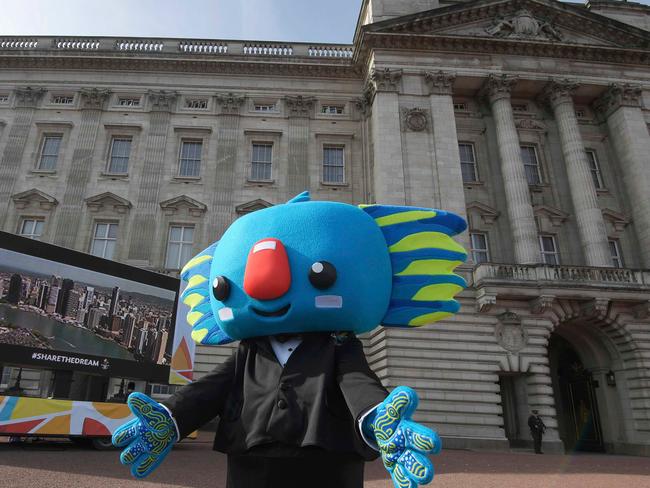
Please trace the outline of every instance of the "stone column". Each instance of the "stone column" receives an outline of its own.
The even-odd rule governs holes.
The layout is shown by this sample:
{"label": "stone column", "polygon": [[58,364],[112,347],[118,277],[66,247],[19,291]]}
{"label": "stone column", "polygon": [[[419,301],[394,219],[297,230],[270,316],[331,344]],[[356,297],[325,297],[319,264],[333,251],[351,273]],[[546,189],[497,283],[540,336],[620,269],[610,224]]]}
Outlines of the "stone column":
{"label": "stone column", "polygon": [[507,207],[507,211],[513,239],[516,264],[531,264],[540,262],[540,253],[537,234],[526,175],[521,155],[520,143],[515,125],[514,117],[511,105],[510,93],[517,80],[515,77],[490,75],[481,89],[481,95],[488,99],[494,118]]}
{"label": "stone column", "polygon": [[613,266],[607,240],[607,233],[601,210],[598,203],[596,191],[577,120],[572,95],[578,85],[567,80],[559,81],[553,80],[545,86],[541,98],[550,105],[557,123],[577,225],[586,266]]}
{"label": "stone column", "polygon": [[[4,227],[11,203],[11,197],[19,172],[28,135],[31,128],[34,111],[46,90],[39,88],[24,87],[15,90],[15,104],[13,120],[7,136],[7,142],[0,163],[0,230]],[[3,229],[14,233],[17,229]]]}
{"label": "stone column", "polygon": [[606,118],[609,132],[623,177],[624,189],[628,193],[635,228],[639,244],[643,267],[650,268],[650,166],[648,162],[650,155],[650,137],[641,107],[642,91],[640,87],[627,84],[612,84],[604,94],[594,103],[594,107]]}
{"label": "stone column", "polygon": [[[452,94],[455,74],[438,71],[438,72],[424,72],[425,81],[428,87],[433,129],[433,134],[437,179],[436,183],[441,209],[450,211],[467,219],[465,195],[463,185],[457,133]],[[456,238],[465,248],[469,247],[469,233],[464,233]]]}
{"label": "stone column", "polygon": [[316,99],[311,97],[296,96],[292,97],[286,96],[285,101],[285,107],[289,118],[288,125],[288,159],[286,193],[285,197],[287,201],[302,192],[310,189],[309,155],[310,117],[312,116]]}
{"label": "stone column", "polygon": [[371,133],[373,145],[374,163],[373,177],[375,202],[382,204],[404,205],[406,201],[404,169],[403,165],[398,93],[401,81],[402,70],[391,70],[387,68],[383,70],[374,70],[371,75],[370,87],[371,91],[370,95],[372,102],[371,127]]}
{"label": "stone column", "polygon": [[156,217],[159,206],[159,200],[160,182],[164,173],[165,157],[171,114],[177,98],[177,92],[157,91],[150,91],[148,95],[151,105],[149,129],[145,145],[141,175],[138,186],[139,190],[134,208],[134,217],[132,222],[128,256],[128,260],[133,264],[137,265],[152,266],[152,257],[153,245],[160,245],[156,240]]}
{"label": "stone column", "polygon": [[104,105],[110,94],[110,90],[92,88],[80,90],[81,114],[78,135],[72,157],[71,165],[65,185],[64,195],[58,213],[54,235],[53,242],[58,245],[69,248],[77,248],[81,246],[79,230],[83,208],[83,203],[93,166],[93,154],[95,149],[100,122]]}

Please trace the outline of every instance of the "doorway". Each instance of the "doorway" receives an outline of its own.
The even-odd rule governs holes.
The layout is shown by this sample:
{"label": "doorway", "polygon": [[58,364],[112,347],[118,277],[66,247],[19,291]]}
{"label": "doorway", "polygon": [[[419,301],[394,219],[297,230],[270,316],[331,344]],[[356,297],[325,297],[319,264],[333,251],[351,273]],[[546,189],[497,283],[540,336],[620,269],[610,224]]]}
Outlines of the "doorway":
{"label": "doorway", "polygon": [[527,421],[529,410],[527,394],[527,376],[524,374],[501,374],[499,378],[504,433],[509,442],[510,447],[527,447],[531,444],[531,440],[527,425]]}

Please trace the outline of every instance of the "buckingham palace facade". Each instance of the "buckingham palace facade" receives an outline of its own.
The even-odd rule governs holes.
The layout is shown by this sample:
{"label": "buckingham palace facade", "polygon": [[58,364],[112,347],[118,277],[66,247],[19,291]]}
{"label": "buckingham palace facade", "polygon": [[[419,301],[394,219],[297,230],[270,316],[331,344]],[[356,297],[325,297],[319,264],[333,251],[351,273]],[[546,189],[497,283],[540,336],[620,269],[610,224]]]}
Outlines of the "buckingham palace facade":
{"label": "buckingham palace facade", "polygon": [[[415,330],[379,328],[364,338],[368,360],[388,388],[408,383],[420,393],[419,419],[439,430],[447,447],[506,448],[531,442],[526,421],[531,409],[538,409],[546,422],[545,449],[552,451],[579,449],[650,455],[650,7],[630,2],[596,0],[582,4],[543,0],[363,0],[352,45],[153,38],[0,37],[0,229],[161,272],[175,273],[185,261],[214,241],[240,215],[280,203],[307,189],[317,200],[426,206],[450,210],[467,218],[470,230],[459,238],[471,255],[461,272],[470,285],[460,296],[461,312],[452,319]],[[196,370],[199,376],[230,353],[229,347],[198,348]]]}

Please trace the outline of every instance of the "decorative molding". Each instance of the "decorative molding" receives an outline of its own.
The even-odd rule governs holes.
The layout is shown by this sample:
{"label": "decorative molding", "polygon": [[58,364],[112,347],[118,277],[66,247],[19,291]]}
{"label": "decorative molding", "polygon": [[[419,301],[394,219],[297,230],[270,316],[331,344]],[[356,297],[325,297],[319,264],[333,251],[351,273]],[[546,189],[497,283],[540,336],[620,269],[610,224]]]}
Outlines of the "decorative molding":
{"label": "decorative molding", "polygon": [[403,108],[402,113],[403,127],[407,130],[418,132],[428,131],[429,125],[429,118],[427,110],[418,108]]}
{"label": "decorative molding", "polygon": [[593,109],[605,117],[609,117],[610,114],[622,106],[629,107],[641,108],[642,96],[642,88],[638,85],[626,83],[622,84],[614,83],[609,85],[608,89],[593,103]]}
{"label": "decorative molding", "polygon": [[249,213],[266,208],[272,207],[272,204],[262,199],[258,199],[236,206],[235,209],[236,213],[241,215]]}
{"label": "decorative molding", "polygon": [[203,215],[207,210],[207,206],[204,204],[186,195],[181,195],[164,201],[159,204],[165,215],[169,216],[177,214],[177,213],[181,207],[186,207],[190,216],[199,217]]}
{"label": "decorative molding", "polygon": [[556,296],[552,295],[541,295],[534,299],[529,301],[530,309],[532,314],[538,315],[542,314],[546,311],[552,309],[553,306],[556,300]]}
{"label": "decorative molding", "polygon": [[151,103],[151,111],[170,112],[175,108],[175,104],[178,97],[178,92],[174,91],[158,90],[159,91],[149,90],[147,94]]}
{"label": "decorative molding", "polygon": [[604,319],[607,315],[609,310],[610,300],[609,298],[595,298],[581,305],[581,309],[585,315],[595,317],[600,319]]}
{"label": "decorative molding", "polygon": [[301,95],[296,96],[286,96],[284,99],[287,112],[290,117],[310,117],[313,115],[313,111],[316,101],[316,97],[304,97]]}
{"label": "decorative molding", "polygon": [[519,78],[516,76],[503,74],[499,75],[493,74],[489,74],[487,78],[480,89],[478,94],[479,98],[486,98],[491,104],[500,99],[505,98],[509,100],[511,95],[512,90],[518,81]]}
{"label": "decorative molding", "polygon": [[515,125],[517,129],[532,131],[546,132],[547,128],[545,123],[540,120],[528,117],[524,118],[515,118]]}
{"label": "decorative molding", "polygon": [[559,209],[546,205],[533,205],[533,212],[536,217],[543,216],[550,220],[553,227],[559,227],[566,221],[569,216],[569,214]]}
{"label": "decorative molding", "polygon": [[454,82],[456,77],[456,73],[449,73],[441,70],[437,72],[429,72],[427,71],[423,72],[425,81],[429,89],[429,95],[452,95]]}
{"label": "decorative molding", "polygon": [[81,102],[80,109],[88,109],[103,110],[108,99],[111,93],[111,91],[107,89],[89,88],[83,88],[79,91]]}
{"label": "decorative molding", "polygon": [[580,84],[568,79],[558,80],[551,79],[544,87],[538,98],[538,100],[544,104],[548,104],[552,109],[563,103],[569,103],[573,106],[573,96]]}
{"label": "decorative molding", "polygon": [[650,318],[650,299],[633,307],[633,314],[636,319],[644,320]]}
{"label": "decorative molding", "polygon": [[515,354],[522,350],[528,344],[528,335],[526,330],[522,325],[521,318],[514,312],[507,311],[497,316],[498,322],[495,327],[495,336],[498,344],[504,349]]}
{"label": "decorative molding", "polygon": [[241,107],[244,103],[246,99],[246,95],[238,95],[231,92],[225,94],[216,94],[215,97],[221,108],[221,114],[228,115],[239,115]]}
{"label": "decorative molding", "polygon": [[484,313],[488,312],[496,305],[497,297],[496,293],[487,292],[485,289],[482,289],[477,292],[476,301],[476,311],[480,313]]}
{"label": "decorative molding", "polygon": [[481,219],[485,225],[492,225],[497,218],[499,217],[500,213],[495,209],[485,204],[475,201],[473,201],[467,205],[467,213],[474,212],[480,215]]}
{"label": "decorative molding", "polygon": [[14,89],[15,101],[16,107],[23,108],[35,108],[38,104],[47,90],[43,88],[22,87]]}
{"label": "decorative molding", "polygon": [[604,219],[610,222],[616,232],[622,232],[625,228],[631,221],[624,215],[608,208],[606,208],[601,210]]}
{"label": "decorative molding", "polygon": [[375,69],[371,72],[370,79],[374,87],[374,92],[397,92],[400,90],[400,86],[403,73],[402,69],[395,69],[386,68],[382,69]]}
{"label": "decorative molding", "polygon": [[58,205],[58,201],[55,198],[48,194],[33,187],[32,189],[15,194],[11,196],[11,197],[17,210],[28,208],[33,203],[37,204],[42,210],[51,210]]}
{"label": "decorative molding", "polygon": [[524,8],[519,10],[513,15],[506,17],[499,15],[493,20],[493,24],[484,30],[488,34],[499,38],[520,39],[527,39],[557,41],[563,40],[562,34],[549,22],[543,19],[538,19],[528,10]]}
{"label": "decorative molding", "polygon": [[94,213],[112,207],[112,209],[121,214],[126,213],[132,206],[130,201],[111,192],[106,192],[84,199],[90,211]]}

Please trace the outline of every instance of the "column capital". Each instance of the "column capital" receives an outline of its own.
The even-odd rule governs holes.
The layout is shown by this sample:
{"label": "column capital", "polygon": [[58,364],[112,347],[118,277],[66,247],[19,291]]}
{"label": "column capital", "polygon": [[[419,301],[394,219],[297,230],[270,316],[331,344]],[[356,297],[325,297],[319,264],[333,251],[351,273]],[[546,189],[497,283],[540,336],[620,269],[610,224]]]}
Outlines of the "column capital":
{"label": "column capital", "polygon": [[504,98],[510,98],[512,90],[518,81],[518,77],[516,76],[503,74],[501,75],[490,74],[486,79],[479,91],[479,97],[488,99],[491,104],[498,100]]}
{"label": "column capital", "polygon": [[148,96],[151,102],[151,111],[164,112],[171,112],[174,107],[178,94],[176,91],[171,91],[161,90],[157,91],[151,90],[148,92]]}
{"label": "column capital", "polygon": [[313,108],[317,99],[313,97],[304,97],[300,95],[296,96],[285,96],[285,104],[288,110],[288,115],[291,117],[309,117],[313,112]]}
{"label": "column capital", "polygon": [[445,72],[441,70],[436,72],[424,71],[423,73],[425,81],[429,89],[429,95],[452,95],[453,91],[453,85],[456,77],[456,73]]}
{"label": "column capital", "polygon": [[240,95],[230,92],[226,94],[216,94],[215,97],[221,108],[221,114],[234,115],[239,115],[240,112],[240,108],[244,102],[246,97],[244,95]]}
{"label": "column capital", "polygon": [[622,106],[634,107],[641,108],[642,92],[641,86],[627,83],[612,83],[608,88],[593,104],[594,109],[607,117],[615,110]]}
{"label": "column capital", "polygon": [[401,69],[395,69],[385,68],[383,69],[373,69],[370,75],[370,79],[376,92],[398,92],[400,88],[400,84],[403,73]]}
{"label": "column capital", "polygon": [[109,98],[111,91],[107,89],[91,88],[82,88],[80,91],[81,109],[88,109],[103,110],[107,99]]}
{"label": "column capital", "polygon": [[553,109],[560,104],[567,103],[573,104],[573,95],[579,86],[579,84],[569,79],[551,79],[544,87],[538,98],[542,103],[550,105]]}
{"label": "column capital", "polygon": [[36,106],[43,96],[47,89],[41,88],[21,87],[15,89],[15,94],[16,106],[22,108],[36,108]]}

